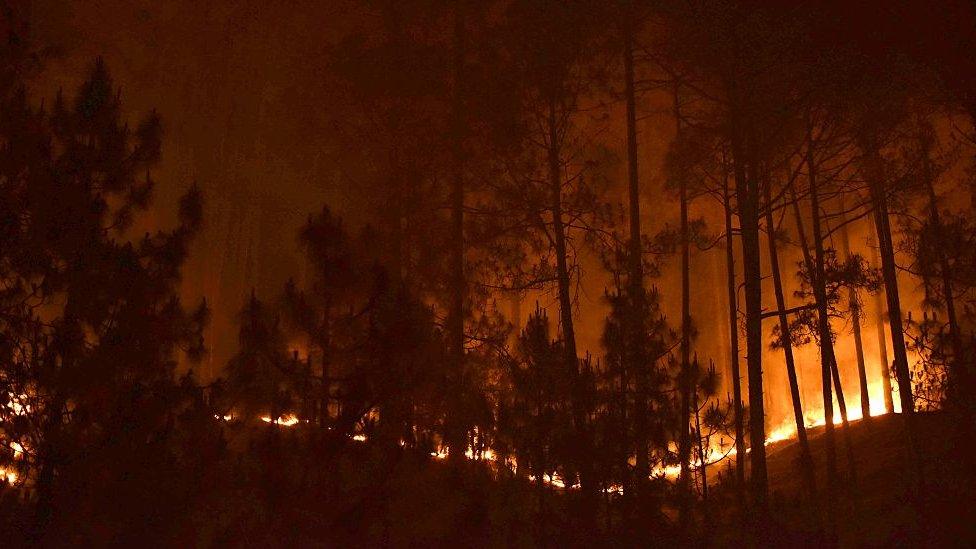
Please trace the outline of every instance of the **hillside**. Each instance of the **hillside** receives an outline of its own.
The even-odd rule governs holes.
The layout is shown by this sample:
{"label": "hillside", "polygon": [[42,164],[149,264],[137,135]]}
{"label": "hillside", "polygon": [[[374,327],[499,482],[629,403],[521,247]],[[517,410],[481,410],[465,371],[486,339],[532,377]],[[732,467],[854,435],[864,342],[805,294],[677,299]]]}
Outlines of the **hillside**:
{"label": "hillside", "polygon": [[[967,541],[976,540],[976,510],[974,506],[972,444],[956,441],[949,417],[943,413],[924,413],[918,415],[919,446],[922,452],[923,495],[913,504],[903,420],[900,415],[891,414],[851,423],[851,440],[856,475],[851,474],[843,429],[837,429],[837,463],[841,478],[834,505],[839,543],[844,546],[972,546]],[[776,545],[812,545],[818,543],[816,515],[811,510],[812,497],[803,487],[798,468],[799,446],[795,439],[769,445],[768,458],[772,512],[775,523],[768,533]],[[817,482],[821,502],[826,473],[824,427],[809,430],[811,448],[817,468]],[[742,530],[732,513],[720,512],[721,527],[713,541],[719,544],[741,540]],[[719,486],[711,500],[711,509],[730,509],[734,496],[729,486]]]}

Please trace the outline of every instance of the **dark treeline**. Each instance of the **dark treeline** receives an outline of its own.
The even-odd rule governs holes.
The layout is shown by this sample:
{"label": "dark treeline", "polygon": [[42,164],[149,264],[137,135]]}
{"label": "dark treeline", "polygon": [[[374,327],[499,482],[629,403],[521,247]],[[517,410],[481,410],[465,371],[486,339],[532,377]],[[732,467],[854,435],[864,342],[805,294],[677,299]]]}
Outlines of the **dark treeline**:
{"label": "dark treeline", "polygon": [[[34,38],[24,2],[0,1],[0,467],[0,538],[15,545],[516,546],[959,543],[970,521],[976,307],[976,200],[973,192],[976,104],[976,6],[959,1],[942,6],[778,3],[511,0],[441,3],[386,0],[362,3],[358,27],[328,51],[330,162],[370,215],[353,223],[331,205],[315,205],[298,235],[306,268],[275,295],[252,295],[240,306],[238,350],[215,381],[195,378],[194,367],[206,353],[207,304],[180,302],[181,267],[206,218],[205,182],[186,187],[173,226],[145,231],[164,142],[162,117],[153,111],[132,125],[125,121],[122,88],[99,59],[82,86],[45,99],[28,90],[51,52]],[[718,252],[727,270],[728,316],[716,319],[696,317],[691,297],[703,290],[695,259]],[[790,402],[793,458],[776,457],[767,405],[771,398]],[[731,357],[707,357],[695,324],[714,321],[724,324]],[[581,318],[578,306],[584,275],[603,283],[604,318]],[[808,344],[817,350],[816,402],[803,397],[797,355]],[[837,346],[851,336],[856,350],[857,394],[845,394]],[[601,349],[585,349],[578,336],[583,321],[601,325]],[[650,144],[667,146],[661,168],[640,162]],[[874,379],[889,417],[871,419]],[[952,459],[935,458],[932,421],[943,426],[938,440]],[[680,295],[680,312],[664,315],[663,294]],[[769,370],[785,370],[788,388],[768,384]],[[776,483],[777,466],[799,481],[787,488]],[[659,278],[665,264],[681,272],[674,285]],[[882,357],[867,356],[864,341],[877,339]],[[771,347],[784,361],[762,361]],[[662,230],[647,220],[676,219]]]}

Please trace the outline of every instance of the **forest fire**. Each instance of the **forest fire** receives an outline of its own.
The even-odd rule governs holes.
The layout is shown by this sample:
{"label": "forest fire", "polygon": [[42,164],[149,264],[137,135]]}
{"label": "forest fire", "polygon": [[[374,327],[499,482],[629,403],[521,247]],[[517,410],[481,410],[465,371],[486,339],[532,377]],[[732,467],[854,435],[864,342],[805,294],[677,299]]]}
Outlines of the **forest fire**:
{"label": "forest fire", "polygon": [[[884,384],[880,379],[869,384],[869,392],[871,396],[870,413],[872,417],[887,413],[884,397]],[[782,422],[779,426],[774,428],[769,432],[766,440],[767,444],[795,438],[797,434],[796,422],[791,418]],[[826,422],[823,411],[818,412],[808,411],[804,415],[806,428],[810,428],[824,426]],[[856,421],[864,419],[859,400],[854,400],[847,404],[848,421]],[[833,423],[840,426],[843,422],[843,418],[836,400],[833,418]],[[895,413],[900,413],[900,404],[896,398],[893,402]]]}
{"label": "forest fire", "polygon": [[14,484],[18,481],[19,475],[15,471],[4,468],[0,468],[0,476],[9,484]]}
{"label": "forest fire", "polygon": [[299,424],[299,418],[293,414],[287,414],[285,415],[276,417],[273,420],[271,416],[261,416],[260,419],[265,423],[271,423],[282,426],[289,427]]}
{"label": "forest fire", "polygon": [[[4,467],[0,467],[0,478],[5,480],[7,484],[16,484],[20,478],[20,476],[15,470]],[[25,457],[25,449],[21,444],[15,441],[10,441],[9,446],[13,454],[13,459],[15,463]]]}
{"label": "forest fire", "polygon": [[9,546],[516,547],[825,547],[973,545],[976,540],[976,427],[976,26],[976,4],[969,0],[833,2],[518,0],[275,2],[0,0],[0,538]]}

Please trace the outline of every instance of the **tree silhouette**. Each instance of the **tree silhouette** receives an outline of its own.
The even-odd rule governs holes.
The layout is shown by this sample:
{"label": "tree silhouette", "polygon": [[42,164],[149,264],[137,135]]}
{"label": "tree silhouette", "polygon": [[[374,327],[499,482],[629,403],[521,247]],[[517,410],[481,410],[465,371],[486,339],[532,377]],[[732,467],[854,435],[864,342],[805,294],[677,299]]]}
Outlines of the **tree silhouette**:
{"label": "tree silhouette", "polygon": [[[7,299],[19,313],[6,345],[11,367],[4,413],[5,433],[24,450],[16,456],[22,475],[36,486],[35,539],[42,539],[54,520],[59,527],[85,536],[82,517],[72,517],[72,493],[86,493],[94,483],[109,491],[126,487],[125,506],[112,505],[94,495],[89,506],[107,505],[121,522],[151,504],[139,492],[161,486],[173,448],[167,446],[177,409],[169,404],[177,390],[175,372],[181,356],[194,360],[203,354],[202,330],[208,316],[205,304],[188,312],[179,301],[180,266],[186,258],[188,242],[201,227],[201,193],[194,185],[180,201],[177,228],[134,239],[127,232],[138,213],[149,205],[154,183],[150,173],[160,156],[161,128],[159,116],[152,112],[132,132],[121,119],[121,98],[102,60],[97,60],[77,94],[70,101],[61,94],[49,109],[30,107],[23,92],[4,112],[21,116],[8,118],[5,152],[9,171],[4,190],[8,204],[18,204],[17,223],[6,224],[4,258]],[[141,489],[124,481],[129,477],[138,478]],[[102,463],[114,463],[113,468],[95,472]],[[147,524],[142,535],[161,525]]]}

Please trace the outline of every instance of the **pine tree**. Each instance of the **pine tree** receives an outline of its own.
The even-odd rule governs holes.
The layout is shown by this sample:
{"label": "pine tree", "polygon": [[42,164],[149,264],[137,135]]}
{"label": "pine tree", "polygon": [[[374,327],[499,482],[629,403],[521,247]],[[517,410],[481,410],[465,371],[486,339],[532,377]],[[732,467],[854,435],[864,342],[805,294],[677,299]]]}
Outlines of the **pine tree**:
{"label": "pine tree", "polygon": [[[97,60],[79,91],[70,101],[60,94],[50,110],[32,108],[23,93],[5,107],[5,130],[5,166],[14,170],[5,179],[5,203],[20,207],[19,222],[7,226],[3,250],[4,279],[9,280],[8,303],[21,303],[20,318],[8,333],[8,343],[32,349],[13,361],[15,398],[28,398],[30,407],[3,418],[18,424],[26,412],[29,428],[4,429],[30,446],[30,460],[21,465],[24,476],[34,481],[36,510],[32,532],[35,540],[84,528],[85,520],[73,521],[68,510],[70,494],[93,481],[89,467],[96,463],[111,462],[116,466],[100,482],[107,493],[120,486],[126,476],[138,478],[145,490],[152,491],[162,480],[151,470],[169,457],[165,427],[176,415],[167,404],[176,383],[175,371],[179,360],[199,358],[203,353],[202,330],[207,320],[206,305],[187,311],[177,297],[181,266],[187,255],[187,246],[201,226],[201,192],[192,186],[178,206],[178,227],[135,239],[128,231],[139,212],[149,207],[154,183],[151,173],[160,156],[162,130],[159,116],[152,112],[132,132],[122,119],[121,96],[102,61]],[[121,516],[146,508],[147,502],[137,497],[118,510]],[[131,452],[139,440],[151,440],[154,453]]]}

